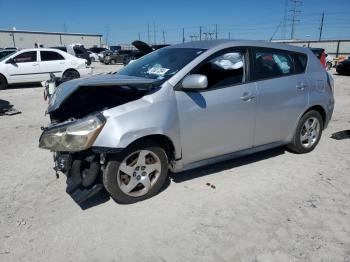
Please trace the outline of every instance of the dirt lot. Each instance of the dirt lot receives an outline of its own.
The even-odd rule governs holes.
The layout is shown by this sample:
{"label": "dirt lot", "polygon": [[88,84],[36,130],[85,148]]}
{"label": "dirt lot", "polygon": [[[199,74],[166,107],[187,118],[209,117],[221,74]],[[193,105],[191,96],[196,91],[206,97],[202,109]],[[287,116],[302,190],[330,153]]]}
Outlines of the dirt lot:
{"label": "dirt lot", "polygon": [[[0,171],[1,175],[0,192],[0,261],[196,261],[350,261],[350,139],[335,140],[330,137],[334,133],[350,129],[350,77],[334,75],[336,103],[333,119],[314,152],[304,155],[296,155],[285,151],[281,148],[171,176],[168,186],[154,198],[132,205],[120,205],[111,200],[105,199],[103,194],[94,202],[88,203],[92,206],[83,210],[65,193],[65,178],[56,179],[52,167],[52,155],[47,151],[38,149],[38,139],[41,132],[40,127],[48,124],[48,118],[44,116],[45,106],[42,87],[15,87],[0,92],[0,98],[10,101],[22,114],[11,116],[0,116]],[[98,66],[97,71],[110,71],[112,67]],[[216,185],[214,190],[205,183]]]}

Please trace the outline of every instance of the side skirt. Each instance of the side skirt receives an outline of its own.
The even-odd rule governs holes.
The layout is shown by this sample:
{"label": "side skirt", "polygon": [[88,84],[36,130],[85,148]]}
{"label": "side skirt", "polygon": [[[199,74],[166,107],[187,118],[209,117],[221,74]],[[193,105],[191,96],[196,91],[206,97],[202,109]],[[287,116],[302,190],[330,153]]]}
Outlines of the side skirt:
{"label": "side skirt", "polygon": [[238,151],[223,155],[203,160],[198,161],[184,165],[182,164],[182,160],[175,161],[175,162],[170,169],[172,172],[176,173],[203,166],[220,162],[231,159],[239,158],[240,157],[259,152],[274,148],[288,144],[284,141],[281,142],[277,142],[271,143],[264,145],[247,149]]}

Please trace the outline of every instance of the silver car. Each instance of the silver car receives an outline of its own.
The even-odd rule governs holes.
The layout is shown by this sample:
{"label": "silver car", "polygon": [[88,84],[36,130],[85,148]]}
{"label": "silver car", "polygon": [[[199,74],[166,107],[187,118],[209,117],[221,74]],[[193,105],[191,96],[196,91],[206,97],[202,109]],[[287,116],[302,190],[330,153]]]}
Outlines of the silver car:
{"label": "silver car", "polygon": [[177,172],[284,145],[295,153],[308,153],[315,148],[331,118],[334,106],[333,79],[322,67],[316,57],[309,49],[281,44],[256,41],[221,41],[192,42],[166,47],[153,52],[135,61],[115,74],[97,76],[69,81],[60,85],[53,94],[47,111],[50,115],[51,125],[44,130],[40,138],[40,147],[54,152],[56,170],[66,173],[68,180],[67,190],[79,204],[104,187],[118,203],[131,203],[149,198],[159,192],[167,178],[168,171]]}

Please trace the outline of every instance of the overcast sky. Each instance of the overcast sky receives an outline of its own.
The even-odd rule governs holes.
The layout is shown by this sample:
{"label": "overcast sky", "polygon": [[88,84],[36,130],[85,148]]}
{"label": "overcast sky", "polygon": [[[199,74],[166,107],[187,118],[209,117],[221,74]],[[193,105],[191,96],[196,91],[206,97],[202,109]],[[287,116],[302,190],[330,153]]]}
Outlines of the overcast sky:
{"label": "overcast sky", "polygon": [[[202,26],[203,37],[215,37],[214,33],[217,25],[218,38],[259,39],[268,39],[276,32],[274,38],[291,37],[291,21],[284,27],[283,20],[286,0],[255,0],[235,1],[231,0],[201,1],[180,0],[174,1],[124,1],[107,0],[101,1],[84,1],[62,0],[57,1],[37,0],[33,1],[19,0],[0,0],[0,29],[10,29],[14,27],[18,30],[53,31],[63,31],[81,33],[93,33],[107,35],[109,44],[128,43],[140,37],[143,41],[162,43],[165,37],[165,42],[174,43],[182,41],[182,28],[184,28],[186,41],[199,36],[199,27]],[[350,0],[303,0],[302,5],[295,8],[301,11],[296,17],[295,33],[295,37],[301,39],[318,39],[321,12],[325,12],[323,37],[329,39],[350,39]],[[288,0],[288,5],[287,11],[294,8],[292,2]],[[291,18],[292,12],[288,12],[288,18]]]}

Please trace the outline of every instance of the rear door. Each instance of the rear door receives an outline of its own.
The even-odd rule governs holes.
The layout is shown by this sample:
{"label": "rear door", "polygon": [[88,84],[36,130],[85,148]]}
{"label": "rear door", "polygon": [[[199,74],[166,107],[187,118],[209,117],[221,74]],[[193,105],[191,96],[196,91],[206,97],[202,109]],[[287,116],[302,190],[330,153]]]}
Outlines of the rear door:
{"label": "rear door", "polygon": [[19,53],[19,54],[14,57],[13,56],[14,63],[7,63],[7,71],[9,76],[8,81],[10,83],[33,82],[40,81],[39,79],[38,81],[38,75],[40,71],[37,55],[38,51],[27,51],[25,52]]}
{"label": "rear door", "polygon": [[293,53],[286,51],[274,49],[254,48],[253,52],[254,78],[257,84],[258,94],[256,121],[256,126],[254,140],[254,146],[257,146],[285,140],[293,132],[296,121],[307,105],[308,95],[308,84],[304,73],[297,72],[294,63],[295,58]]}
{"label": "rear door", "polygon": [[62,55],[55,51],[40,51],[40,77],[42,81],[45,80],[49,79],[50,77],[49,78],[50,73],[54,73],[56,77],[61,77],[63,72],[66,68],[66,63],[67,63],[65,59]]}

